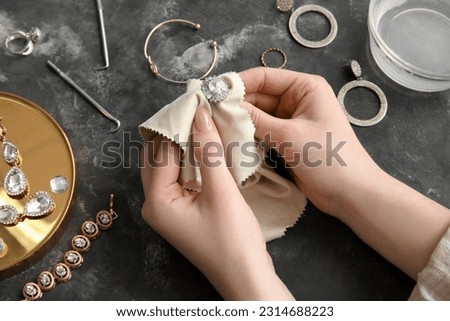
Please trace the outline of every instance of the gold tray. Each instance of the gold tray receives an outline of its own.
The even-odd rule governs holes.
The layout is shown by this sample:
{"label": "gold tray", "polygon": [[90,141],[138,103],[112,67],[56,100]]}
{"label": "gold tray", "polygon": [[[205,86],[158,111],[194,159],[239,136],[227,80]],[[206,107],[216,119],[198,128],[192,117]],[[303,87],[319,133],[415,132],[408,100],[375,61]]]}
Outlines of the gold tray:
{"label": "gold tray", "polygon": [[[29,191],[27,196],[20,200],[11,199],[6,193],[3,187],[3,180],[10,167],[0,156],[0,205],[7,204],[15,206],[19,212],[23,212],[24,205],[29,196],[39,190],[47,191],[52,197],[56,206],[53,212],[45,218],[37,219],[26,219],[14,226],[6,226],[0,225],[0,236],[7,245],[7,252],[0,260],[0,272],[17,265],[30,257],[47,242],[58,229],[67,213],[73,194],[75,182],[75,162],[70,144],[64,132],[52,117],[45,111],[35,104],[23,98],[8,93],[0,92],[0,115],[3,119],[2,123],[7,130],[6,139],[17,145],[22,159],[21,167],[29,183]],[[58,194],[51,192],[50,181],[54,176],[62,176],[67,179],[68,187],[65,192]]]}

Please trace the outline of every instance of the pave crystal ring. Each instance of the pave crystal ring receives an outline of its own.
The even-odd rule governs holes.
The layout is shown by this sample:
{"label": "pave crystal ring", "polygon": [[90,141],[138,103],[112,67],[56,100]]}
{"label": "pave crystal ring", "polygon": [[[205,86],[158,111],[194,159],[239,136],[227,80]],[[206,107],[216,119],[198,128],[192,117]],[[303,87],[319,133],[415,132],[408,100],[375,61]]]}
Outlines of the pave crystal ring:
{"label": "pave crystal ring", "polygon": [[[341,88],[337,96],[337,98],[343,109],[350,123],[358,126],[365,127],[371,126],[376,124],[380,122],[385,116],[387,112],[388,104],[387,99],[383,91],[375,84],[371,82],[367,81],[362,78],[362,72],[361,68],[359,64],[356,60],[352,60],[350,63],[351,68],[354,75],[357,79],[346,84]],[[347,110],[345,106],[345,97],[348,92],[352,89],[357,87],[361,87],[366,88],[374,92],[378,96],[380,103],[380,108],[378,114],[372,118],[368,119],[360,119],[356,118],[350,114]]]}
{"label": "pave crystal ring", "polygon": [[[37,27],[33,27],[30,31],[26,33],[22,31],[13,31],[5,40],[5,46],[8,51],[13,54],[22,56],[26,56],[31,54],[34,48],[34,45],[38,40],[41,36],[41,32]],[[21,42],[24,45],[20,45]]]}
{"label": "pave crystal ring", "polygon": [[208,101],[213,102],[219,102],[224,100],[227,96],[229,91],[229,87],[225,80],[219,77],[213,76],[207,78],[202,82],[201,89],[202,92]]}

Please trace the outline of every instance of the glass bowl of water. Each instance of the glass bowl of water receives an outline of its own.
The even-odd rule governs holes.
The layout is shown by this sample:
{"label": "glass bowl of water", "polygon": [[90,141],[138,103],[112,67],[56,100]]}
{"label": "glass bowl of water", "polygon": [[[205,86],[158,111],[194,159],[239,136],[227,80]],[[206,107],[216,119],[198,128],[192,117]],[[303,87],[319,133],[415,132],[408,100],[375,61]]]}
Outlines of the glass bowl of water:
{"label": "glass bowl of water", "polygon": [[450,0],[370,0],[368,22],[370,37],[370,48],[376,62],[386,75],[401,85],[414,90],[425,92],[435,92],[450,89]]}

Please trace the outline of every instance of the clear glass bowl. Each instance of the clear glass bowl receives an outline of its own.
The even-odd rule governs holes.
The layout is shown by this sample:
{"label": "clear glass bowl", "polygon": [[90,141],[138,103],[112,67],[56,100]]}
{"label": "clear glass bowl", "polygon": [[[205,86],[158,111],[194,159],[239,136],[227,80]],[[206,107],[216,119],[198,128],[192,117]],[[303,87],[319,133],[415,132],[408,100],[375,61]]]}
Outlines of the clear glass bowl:
{"label": "clear glass bowl", "polygon": [[374,59],[385,74],[398,83],[408,88],[425,92],[432,92],[450,89],[450,0],[371,0],[369,5],[368,24],[370,36],[370,46]]}

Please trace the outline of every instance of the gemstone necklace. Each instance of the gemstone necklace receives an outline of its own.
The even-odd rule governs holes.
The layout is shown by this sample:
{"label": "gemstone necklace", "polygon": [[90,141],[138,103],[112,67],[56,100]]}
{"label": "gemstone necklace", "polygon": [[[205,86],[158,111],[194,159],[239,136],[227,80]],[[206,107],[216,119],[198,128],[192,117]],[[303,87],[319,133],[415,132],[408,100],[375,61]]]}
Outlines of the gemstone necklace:
{"label": "gemstone necklace", "polygon": [[[0,116],[0,139],[2,146],[2,157],[5,162],[11,166],[6,175],[3,184],[4,189],[9,197],[16,199],[22,199],[28,194],[29,188],[29,184],[21,167],[21,158],[18,147],[13,142],[6,140],[6,127],[1,123],[2,119]],[[0,206],[0,225],[13,226],[27,218],[41,218],[50,214],[54,210],[55,206],[53,199],[46,191],[38,191],[29,197],[24,207],[23,213],[20,213],[14,206],[6,204]]]}

